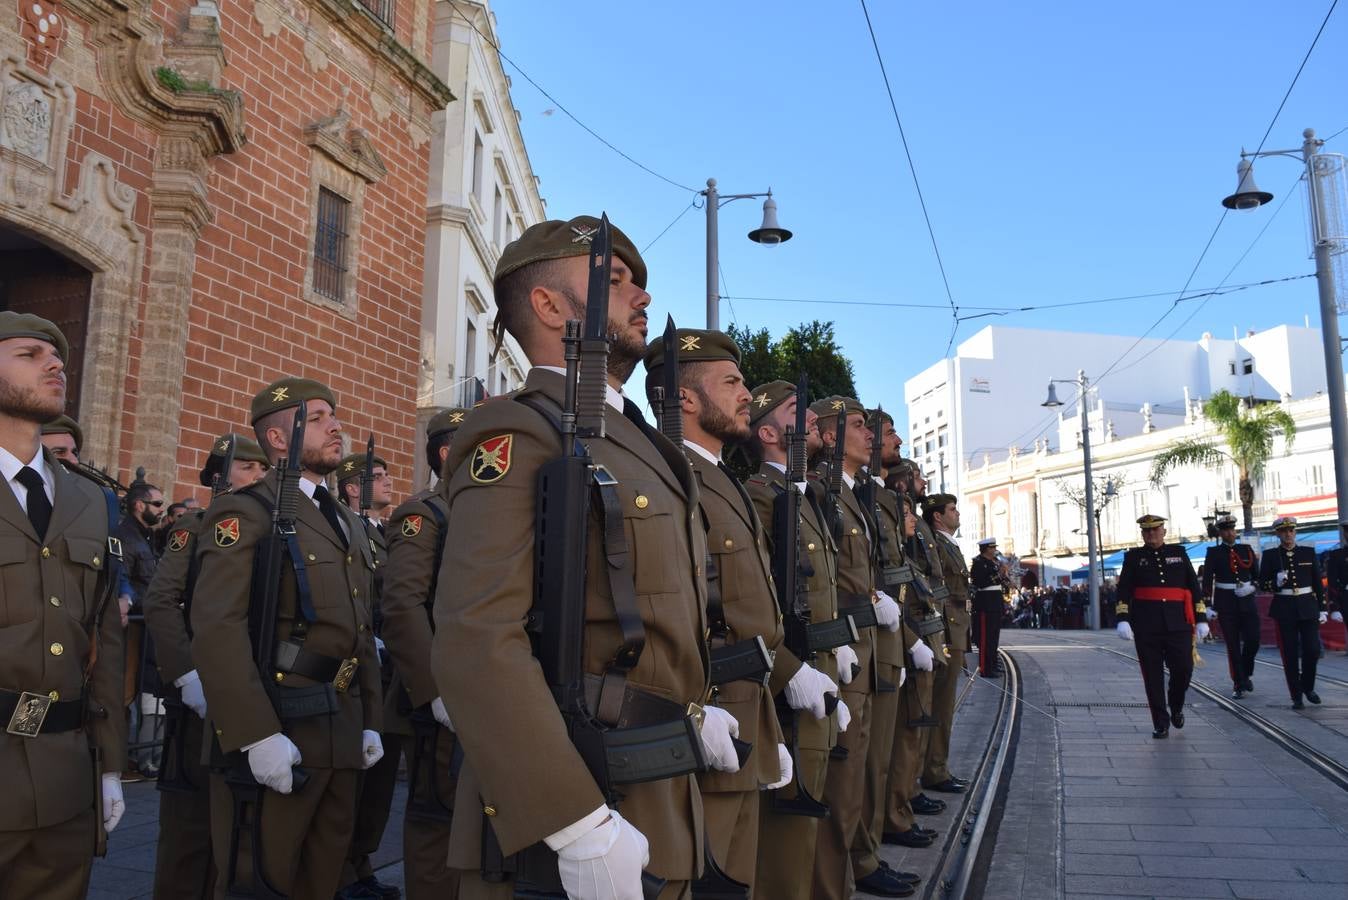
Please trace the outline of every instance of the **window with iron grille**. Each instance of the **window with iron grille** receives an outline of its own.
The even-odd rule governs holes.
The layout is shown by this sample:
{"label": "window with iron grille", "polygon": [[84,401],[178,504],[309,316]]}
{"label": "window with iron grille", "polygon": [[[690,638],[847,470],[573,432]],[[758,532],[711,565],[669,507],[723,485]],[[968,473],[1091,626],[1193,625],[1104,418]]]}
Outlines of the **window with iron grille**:
{"label": "window with iron grille", "polygon": [[359,4],[391,29],[395,27],[395,0],[358,0]]}
{"label": "window with iron grille", "polygon": [[325,297],[339,301],[344,301],[343,289],[346,270],[346,256],[350,202],[328,188],[320,188],[315,236],[313,291]]}

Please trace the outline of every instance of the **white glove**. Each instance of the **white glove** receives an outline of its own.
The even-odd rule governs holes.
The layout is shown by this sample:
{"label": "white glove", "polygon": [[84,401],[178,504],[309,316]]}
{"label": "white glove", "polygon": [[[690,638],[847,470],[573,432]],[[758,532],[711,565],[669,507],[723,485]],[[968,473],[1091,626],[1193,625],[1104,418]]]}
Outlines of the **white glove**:
{"label": "white glove", "polygon": [[909,649],[909,653],[912,655],[915,666],[920,670],[928,672],[932,672],[935,658],[934,652],[930,648],[920,637]]}
{"label": "white glove", "polygon": [[1210,632],[1210,628],[1206,622],[1200,622],[1196,624],[1196,636],[1198,640],[1203,640],[1207,638]]}
{"label": "white glove", "polygon": [[301,763],[302,759],[299,749],[287,736],[278,732],[250,746],[247,750],[249,767],[255,779],[262,785],[282,794],[290,794],[293,788],[292,767]]}
{"label": "white glove", "polygon": [[101,789],[103,816],[103,824],[105,832],[111,833],[120,821],[125,811],[125,805],[119,773],[103,773],[101,779]]}
{"label": "white glove", "polygon": [[1326,624],[1328,620],[1328,613],[1322,610],[1319,614],[1318,621],[1320,625]]}
{"label": "white glove", "polygon": [[194,669],[173,682],[180,690],[182,702],[187,706],[199,717],[205,719],[207,714],[207,704],[197,670]]}
{"label": "white glove", "polygon": [[1344,618],[1341,612],[1336,611],[1329,614],[1329,619],[1340,623],[1344,622]]}
{"label": "white glove", "polygon": [[730,738],[739,736],[739,723],[732,714],[721,708],[713,706],[705,706],[701,735],[707,762],[710,768],[733,773],[739,771],[739,760]]}
{"label": "white glove", "polygon": [[442,697],[437,697],[432,701],[431,706],[432,713],[437,722],[451,731],[455,730],[448,714]]}
{"label": "white glove", "polygon": [[609,818],[598,826],[557,851],[560,880],[567,896],[573,900],[642,900],[641,876],[642,869],[649,861],[649,845],[646,837],[617,812],[610,810]]}
{"label": "white glove", "polygon": [[898,604],[883,591],[876,591],[877,600],[874,605],[877,622],[891,633],[897,631],[900,626],[900,610]]}
{"label": "white glove", "polygon": [[845,732],[851,720],[851,713],[845,701],[840,698],[835,710],[839,732]]}
{"label": "white glove", "polygon": [[1234,593],[1237,597],[1244,597],[1252,595],[1256,592],[1256,587],[1254,584],[1247,582],[1243,582],[1235,588]]}
{"label": "white glove", "polygon": [[807,665],[802,665],[786,686],[785,694],[788,705],[794,709],[808,711],[816,720],[826,717],[824,694],[837,693],[837,687],[826,675]]}
{"label": "white glove", "polygon": [[1287,574],[1285,570],[1281,570],[1276,573],[1275,579],[1275,583],[1277,586],[1281,586],[1287,581]]}
{"label": "white glove", "polygon": [[368,769],[375,765],[384,755],[384,751],[381,739],[377,732],[370,730],[363,730],[362,737],[363,769]]}
{"label": "white glove", "polygon": [[386,650],[385,644],[381,638],[375,635],[374,640],[377,652],[382,653]]}
{"label": "white glove", "polygon": [[844,645],[837,648],[836,653],[837,670],[839,682],[844,685],[850,684],[853,679],[853,667],[860,663],[856,654],[849,645]]}
{"label": "white glove", "polygon": [[1218,617],[1218,613],[1214,606],[1209,605],[1207,609],[1206,615],[1209,622],[1216,620]]}
{"label": "white glove", "polygon": [[770,790],[780,788],[791,782],[793,775],[793,764],[789,749],[783,744],[777,743],[780,776],[778,780],[765,786]]}
{"label": "white glove", "polygon": [[1133,632],[1129,623],[1125,621],[1117,623],[1117,633],[1120,638],[1126,640],[1133,640],[1134,638]]}

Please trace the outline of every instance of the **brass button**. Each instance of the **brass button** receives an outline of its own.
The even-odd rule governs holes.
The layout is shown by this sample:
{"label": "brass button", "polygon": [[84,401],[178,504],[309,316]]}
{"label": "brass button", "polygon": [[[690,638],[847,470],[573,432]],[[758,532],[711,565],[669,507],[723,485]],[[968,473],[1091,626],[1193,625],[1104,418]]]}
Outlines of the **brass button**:
{"label": "brass button", "polygon": [[807,543],[807,550],[812,552],[816,550],[816,545],[812,542]]}
{"label": "brass button", "polygon": [[349,554],[346,558],[346,562],[347,564],[351,564],[354,558],[350,555]]}
{"label": "brass button", "polygon": [[728,538],[724,540],[724,545],[726,549],[733,549],[734,545],[733,539]]}
{"label": "brass button", "polygon": [[280,672],[276,672],[274,678],[277,683],[281,683],[284,681],[285,673]]}
{"label": "brass button", "polygon": [[644,495],[637,495],[634,501],[634,505],[639,509],[645,509],[649,504],[649,499]]}
{"label": "brass button", "polygon": [[49,547],[43,547],[41,551],[41,555],[43,559],[50,558],[51,552]]}
{"label": "brass button", "polygon": [[221,729],[216,729],[214,733],[218,736],[223,736],[223,730]]}
{"label": "brass button", "polygon": [[358,626],[358,631],[362,633],[367,630],[367,626],[363,623]]}
{"label": "brass button", "polygon": [[859,533],[859,529],[855,527],[853,527],[850,532],[852,535],[856,535]]}
{"label": "brass button", "polygon": [[352,588],[352,596],[355,597],[359,596],[359,592],[358,588]]}
{"label": "brass button", "polygon": [[55,596],[53,596],[49,598],[49,603],[54,607],[60,608],[61,604],[61,600]]}
{"label": "brass button", "polygon": [[307,557],[308,561],[312,562],[316,560],[316,556],[314,554],[310,553]]}
{"label": "brass button", "polygon": [[53,690],[48,694],[49,698],[53,701],[59,701],[60,697],[59,691]]}
{"label": "brass button", "polygon": [[497,813],[496,807],[489,805],[484,805],[483,810],[484,814],[489,817],[494,817]]}
{"label": "brass button", "polygon": [[101,563],[100,557],[95,556],[91,559],[94,566],[99,566]]}
{"label": "brass button", "polygon": [[63,645],[59,642],[53,642],[48,649],[53,656],[61,656],[64,651]]}
{"label": "brass button", "polygon": [[695,576],[699,578],[702,577],[702,570],[700,565],[695,566]]}

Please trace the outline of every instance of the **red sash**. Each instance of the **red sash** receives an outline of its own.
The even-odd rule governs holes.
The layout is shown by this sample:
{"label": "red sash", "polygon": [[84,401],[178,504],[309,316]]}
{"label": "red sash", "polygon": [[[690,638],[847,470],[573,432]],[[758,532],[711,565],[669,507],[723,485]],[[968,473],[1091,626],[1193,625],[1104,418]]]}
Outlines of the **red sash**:
{"label": "red sash", "polygon": [[1156,586],[1140,586],[1133,589],[1133,596],[1135,600],[1184,603],[1184,608],[1187,622],[1192,627],[1195,622],[1191,593],[1187,588]]}

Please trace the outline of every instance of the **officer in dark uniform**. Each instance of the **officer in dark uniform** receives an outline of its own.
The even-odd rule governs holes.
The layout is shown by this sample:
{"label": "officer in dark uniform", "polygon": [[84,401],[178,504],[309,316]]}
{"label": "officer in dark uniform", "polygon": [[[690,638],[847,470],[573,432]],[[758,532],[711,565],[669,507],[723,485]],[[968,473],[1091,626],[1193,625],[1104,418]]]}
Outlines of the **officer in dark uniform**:
{"label": "officer in dark uniform", "polygon": [[1234,690],[1233,699],[1242,699],[1247,691],[1253,691],[1252,679],[1253,667],[1260,645],[1260,628],[1258,611],[1255,600],[1256,554],[1250,545],[1236,542],[1236,519],[1228,513],[1216,522],[1220,542],[1207,550],[1203,571],[1202,584],[1204,596],[1211,599],[1209,617],[1220,617],[1222,635],[1227,647],[1228,667]]}
{"label": "officer in dark uniform", "polygon": [[[1145,546],[1126,551],[1117,587],[1117,630],[1121,638],[1134,640],[1153,722],[1153,739],[1167,738],[1171,724],[1180,729],[1184,724],[1183,704],[1193,670],[1194,640],[1207,637],[1206,608],[1191,561],[1182,546],[1165,543],[1165,518],[1149,514],[1137,519]],[[1171,672],[1167,691],[1164,670]]]}
{"label": "officer in dark uniform", "polygon": [[1275,593],[1268,613],[1277,625],[1278,647],[1282,660],[1293,709],[1304,709],[1303,697],[1315,705],[1321,702],[1314,688],[1319,652],[1319,626],[1328,619],[1318,561],[1312,547],[1296,545],[1297,520],[1291,516],[1282,516],[1272,524],[1281,544],[1264,554],[1258,579],[1265,589]]}
{"label": "officer in dark uniform", "polygon": [[1004,591],[1008,583],[997,558],[996,539],[989,537],[978,541],[979,555],[971,562],[970,575],[973,587],[971,602],[974,619],[974,635],[979,648],[979,673],[985,677],[996,677],[1004,672],[996,659],[1004,607]]}
{"label": "officer in dark uniform", "polygon": [[1348,527],[1340,526],[1341,541],[1339,546],[1324,555],[1324,571],[1326,587],[1326,600],[1330,621],[1344,623],[1343,609],[1348,602],[1348,538]]}

